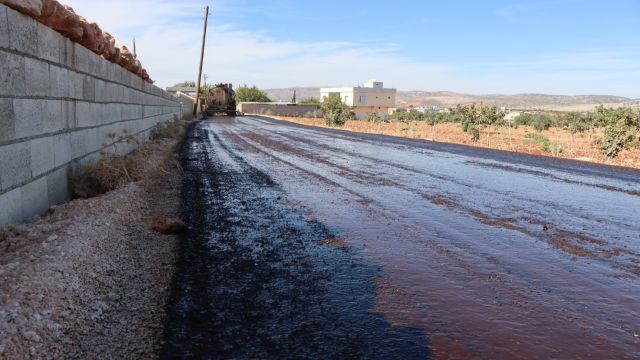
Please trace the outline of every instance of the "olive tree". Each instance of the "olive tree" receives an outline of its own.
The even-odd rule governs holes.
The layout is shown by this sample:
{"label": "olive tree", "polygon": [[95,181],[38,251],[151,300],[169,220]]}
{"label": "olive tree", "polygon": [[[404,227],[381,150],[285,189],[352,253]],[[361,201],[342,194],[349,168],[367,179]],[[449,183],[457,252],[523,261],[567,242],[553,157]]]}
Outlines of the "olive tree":
{"label": "olive tree", "polygon": [[606,108],[603,106],[599,106],[594,115],[594,121],[595,123],[604,125],[604,135],[598,142],[601,153],[609,158],[613,158],[617,156],[619,152],[638,142],[638,131],[640,128],[640,114],[629,108]]}
{"label": "olive tree", "polygon": [[239,87],[236,91],[236,103],[245,102],[271,102],[271,101],[265,92],[259,89],[255,86],[249,87],[245,85]]}
{"label": "olive tree", "polygon": [[329,96],[325,97],[321,105],[321,109],[325,121],[328,126],[340,126],[344,125],[349,118],[351,114],[349,106],[343,102],[339,96]]}

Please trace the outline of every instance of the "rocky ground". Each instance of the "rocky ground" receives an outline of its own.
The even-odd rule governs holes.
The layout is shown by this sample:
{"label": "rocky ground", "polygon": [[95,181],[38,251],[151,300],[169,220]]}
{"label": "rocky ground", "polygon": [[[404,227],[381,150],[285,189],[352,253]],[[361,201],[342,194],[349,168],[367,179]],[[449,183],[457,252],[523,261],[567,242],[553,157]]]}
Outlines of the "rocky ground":
{"label": "rocky ground", "polygon": [[[177,253],[178,240],[176,236],[161,235],[152,231],[150,227],[154,214],[176,214],[180,201],[181,170],[175,165],[161,170],[154,179],[127,184],[114,191],[95,198],[75,200],[50,210],[50,214],[21,225],[9,226],[0,230],[0,358],[155,358],[161,346],[164,321],[164,309],[170,290]],[[175,141],[166,141],[160,148],[169,149],[175,145]]]}

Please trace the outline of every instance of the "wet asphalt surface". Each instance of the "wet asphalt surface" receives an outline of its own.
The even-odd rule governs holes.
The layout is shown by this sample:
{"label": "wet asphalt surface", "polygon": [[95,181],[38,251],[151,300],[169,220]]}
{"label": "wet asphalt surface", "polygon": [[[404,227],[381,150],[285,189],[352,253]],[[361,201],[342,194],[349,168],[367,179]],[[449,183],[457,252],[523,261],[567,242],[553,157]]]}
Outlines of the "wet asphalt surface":
{"label": "wet asphalt surface", "polygon": [[299,211],[285,204],[286,193],[269,176],[250,166],[229,148],[206,125],[198,124],[189,130],[182,152],[185,174],[183,197],[184,205],[183,216],[192,228],[183,239],[178,277],[176,281],[163,358],[263,359],[311,358],[315,359],[358,358],[372,358],[387,359],[399,356],[410,359],[426,358],[429,354],[422,331],[415,329],[390,329],[389,323],[380,316],[372,313],[375,289],[373,280],[381,274],[379,268],[363,262],[357,251],[327,244],[334,242],[335,234],[317,221],[309,220]]}
{"label": "wet asphalt surface", "polygon": [[182,238],[181,259],[169,311],[163,358],[419,358],[640,359],[640,171],[459,146],[313,128],[262,118],[248,117],[216,118],[196,124],[190,130],[182,150],[185,174],[183,215],[192,228]]}

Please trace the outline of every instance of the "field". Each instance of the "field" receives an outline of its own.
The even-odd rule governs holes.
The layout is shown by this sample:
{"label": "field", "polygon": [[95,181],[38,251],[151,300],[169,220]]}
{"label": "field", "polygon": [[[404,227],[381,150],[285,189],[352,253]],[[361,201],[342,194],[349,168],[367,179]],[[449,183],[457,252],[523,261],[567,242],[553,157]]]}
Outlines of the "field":
{"label": "field", "polygon": [[[640,168],[640,149],[636,148],[622,151],[615,159],[608,159],[599,153],[595,140],[601,136],[601,131],[591,132],[579,135],[573,135],[566,130],[555,128],[537,133],[531,126],[521,126],[516,129],[505,127],[487,127],[482,130],[479,142],[473,142],[470,136],[462,130],[459,124],[448,123],[432,126],[422,122],[413,122],[407,125],[401,122],[379,123],[351,120],[338,129],[366,133],[378,134],[459,144],[539,155],[544,155],[598,163],[636,168]],[[314,118],[274,117],[278,119],[311,126],[327,127],[323,119]]]}

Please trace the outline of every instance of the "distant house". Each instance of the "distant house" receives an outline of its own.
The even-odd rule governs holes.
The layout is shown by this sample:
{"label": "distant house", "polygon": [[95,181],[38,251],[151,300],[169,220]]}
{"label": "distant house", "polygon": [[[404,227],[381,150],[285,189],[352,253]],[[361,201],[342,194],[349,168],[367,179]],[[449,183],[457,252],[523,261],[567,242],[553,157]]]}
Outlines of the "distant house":
{"label": "distant house", "polygon": [[320,88],[320,97],[323,101],[326,97],[333,96],[339,96],[343,102],[351,107],[357,119],[362,120],[368,119],[370,115],[374,113],[385,119],[389,117],[389,110],[395,107],[397,90],[390,88],[384,88],[383,83],[375,80],[370,80],[362,86],[354,87],[330,88]]}
{"label": "distant house", "polygon": [[175,86],[171,87],[167,87],[165,91],[173,95],[177,95],[179,93],[186,95],[195,99],[197,93],[196,88],[195,86]]}

